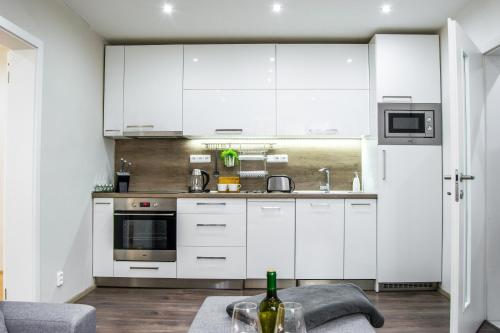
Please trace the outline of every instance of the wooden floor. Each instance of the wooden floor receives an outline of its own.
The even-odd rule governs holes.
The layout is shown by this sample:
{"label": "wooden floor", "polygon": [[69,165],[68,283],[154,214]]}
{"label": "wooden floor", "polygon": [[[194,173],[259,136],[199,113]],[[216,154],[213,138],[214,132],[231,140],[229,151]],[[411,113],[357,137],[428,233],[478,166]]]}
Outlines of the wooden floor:
{"label": "wooden floor", "polygon": [[[97,328],[99,333],[159,332],[172,333],[186,333],[199,308],[207,296],[236,295],[252,295],[262,292],[257,290],[232,291],[210,290],[168,289],[98,288],[78,302],[96,307],[97,311]],[[385,317],[386,323],[384,327],[376,332],[421,333],[433,333],[448,332],[449,322],[449,302],[445,297],[436,292],[388,292],[380,293],[368,292],[369,297]],[[485,325],[478,331],[482,333],[499,332],[495,328]]]}

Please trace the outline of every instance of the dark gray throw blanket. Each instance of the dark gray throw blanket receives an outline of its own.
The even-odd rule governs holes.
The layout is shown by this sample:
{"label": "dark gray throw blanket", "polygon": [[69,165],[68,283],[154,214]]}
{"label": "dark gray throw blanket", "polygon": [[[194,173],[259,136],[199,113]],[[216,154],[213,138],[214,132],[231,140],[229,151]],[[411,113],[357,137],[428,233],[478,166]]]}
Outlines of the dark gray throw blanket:
{"label": "dark gray throw blanket", "polygon": [[[301,304],[304,310],[305,321],[307,329],[312,329],[332,320],[345,316],[356,314],[361,314],[365,315],[373,327],[378,328],[384,326],[384,318],[381,314],[372,304],[362,289],[353,284],[339,284],[335,285],[326,285],[306,286],[284,289],[278,291],[278,296],[282,302],[296,302]],[[242,301],[259,304],[265,296],[265,293],[227,305],[226,312],[231,316],[235,305]]]}

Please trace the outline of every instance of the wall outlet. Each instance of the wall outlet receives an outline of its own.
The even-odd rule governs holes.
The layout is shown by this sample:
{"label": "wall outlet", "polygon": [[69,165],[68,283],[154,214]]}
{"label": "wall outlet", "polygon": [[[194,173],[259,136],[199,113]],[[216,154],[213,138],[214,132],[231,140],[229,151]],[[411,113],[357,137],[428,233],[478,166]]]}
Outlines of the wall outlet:
{"label": "wall outlet", "polygon": [[63,271],[58,271],[56,275],[56,283],[57,287],[61,287],[64,283],[64,278]]}
{"label": "wall outlet", "polygon": [[277,155],[268,155],[267,158],[267,162],[270,163],[288,163],[288,155],[286,154],[281,154]]}
{"label": "wall outlet", "polygon": [[211,163],[211,155],[190,155],[190,163],[194,164],[203,163]]}

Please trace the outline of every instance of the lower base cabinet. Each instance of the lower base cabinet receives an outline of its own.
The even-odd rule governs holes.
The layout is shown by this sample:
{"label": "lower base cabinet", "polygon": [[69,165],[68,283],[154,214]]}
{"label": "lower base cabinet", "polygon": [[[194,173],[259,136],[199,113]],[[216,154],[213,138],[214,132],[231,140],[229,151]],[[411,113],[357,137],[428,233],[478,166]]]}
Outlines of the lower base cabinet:
{"label": "lower base cabinet", "polygon": [[267,269],[272,268],[276,270],[278,279],[294,279],[295,239],[295,200],[275,200],[271,201],[263,200],[248,200],[247,209],[247,279],[265,279]]}
{"label": "lower base cabinet", "polygon": [[178,278],[195,279],[245,279],[246,275],[246,254],[245,247],[179,247],[177,251],[177,256]]}
{"label": "lower base cabinet", "polygon": [[296,279],[343,279],[344,273],[344,199],[335,200],[309,199],[297,199],[296,206]]}
{"label": "lower base cabinet", "polygon": [[114,277],[141,278],[177,278],[176,266],[176,262],[153,262],[131,261],[114,261]]}

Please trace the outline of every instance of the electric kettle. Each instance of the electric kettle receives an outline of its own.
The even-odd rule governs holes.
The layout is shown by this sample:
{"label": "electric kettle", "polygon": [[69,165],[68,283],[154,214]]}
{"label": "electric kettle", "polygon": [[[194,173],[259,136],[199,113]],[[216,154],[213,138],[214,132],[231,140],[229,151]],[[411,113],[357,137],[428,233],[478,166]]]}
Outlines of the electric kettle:
{"label": "electric kettle", "polygon": [[206,192],[207,190],[206,188],[210,180],[209,174],[204,170],[198,169],[193,169],[191,177],[190,186],[190,192],[195,192],[199,193],[202,192]]}

